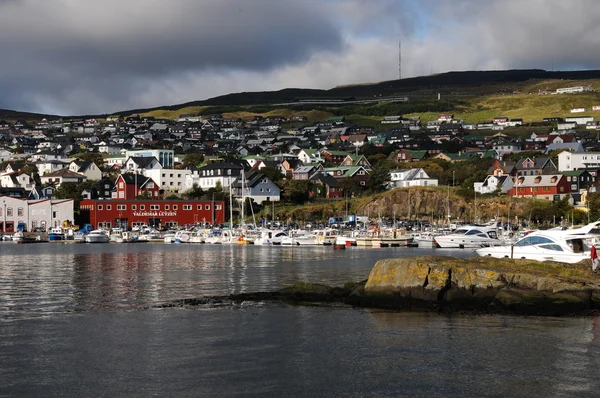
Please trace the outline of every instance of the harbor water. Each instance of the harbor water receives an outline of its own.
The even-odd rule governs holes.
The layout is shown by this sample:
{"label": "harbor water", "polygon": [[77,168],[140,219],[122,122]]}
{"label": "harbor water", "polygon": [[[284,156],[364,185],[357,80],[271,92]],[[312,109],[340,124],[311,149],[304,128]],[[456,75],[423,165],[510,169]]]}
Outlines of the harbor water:
{"label": "harbor water", "polygon": [[574,397],[597,396],[600,392],[600,320],[596,317],[551,318],[541,317],[447,315],[316,306],[293,306],[271,303],[164,308],[159,306],[178,299],[246,292],[274,290],[299,281],[336,285],[365,279],[377,259],[428,254],[471,256],[471,251],[407,248],[369,248],[351,247],[337,252],[330,247],[290,247],[172,244],[24,244],[0,243],[0,397],[106,396],[211,397],[243,396],[304,397],[326,396],[423,397],[469,396],[484,397]]}

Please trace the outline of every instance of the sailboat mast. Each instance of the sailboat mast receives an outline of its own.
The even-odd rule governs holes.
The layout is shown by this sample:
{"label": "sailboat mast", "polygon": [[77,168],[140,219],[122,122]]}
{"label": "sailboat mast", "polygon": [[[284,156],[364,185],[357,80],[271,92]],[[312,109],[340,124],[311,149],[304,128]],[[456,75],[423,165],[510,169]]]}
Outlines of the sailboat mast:
{"label": "sailboat mast", "polygon": [[233,211],[232,192],[231,177],[229,177],[230,204],[230,229],[232,232],[233,228]]}

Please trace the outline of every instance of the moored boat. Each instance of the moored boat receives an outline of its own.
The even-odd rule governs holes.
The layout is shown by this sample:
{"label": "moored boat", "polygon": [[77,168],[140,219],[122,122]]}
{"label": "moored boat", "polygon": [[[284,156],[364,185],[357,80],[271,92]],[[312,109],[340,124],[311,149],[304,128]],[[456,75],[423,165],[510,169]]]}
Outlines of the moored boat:
{"label": "moored boat", "polygon": [[48,239],[51,241],[56,241],[65,240],[65,235],[63,229],[60,227],[53,227],[48,233]]}
{"label": "moored boat", "polygon": [[85,243],[108,243],[109,241],[109,236],[107,232],[103,230],[92,230],[86,235],[85,236]]}
{"label": "moored boat", "polygon": [[498,232],[495,226],[484,226],[470,225],[461,227],[449,234],[437,236],[434,239],[435,246],[439,248],[478,248],[497,245],[501,243],[498,236]]}
{"label": "moored boat", "polygon": [[600,241],[600,230],[598,230],[599,222],[594,222],[583,227],[575,229],[565,229],[557,228],[546,230],[537,230],[529,233],[522,237],[512,244],[493,246],[477,249],[476,253],[481,256],[488,256],[498,258],[503,258],[526,259],[540,261],[554,261],[573,264],[581,261],[590,259],[590,251],[593,244]]}

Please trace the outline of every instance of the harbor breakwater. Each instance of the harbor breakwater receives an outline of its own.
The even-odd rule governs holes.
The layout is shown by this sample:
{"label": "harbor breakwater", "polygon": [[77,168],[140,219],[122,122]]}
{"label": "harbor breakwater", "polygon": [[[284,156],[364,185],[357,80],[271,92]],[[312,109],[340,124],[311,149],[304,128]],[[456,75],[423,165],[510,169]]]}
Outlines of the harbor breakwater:
{"label": "harbor breakwater", "polygon": [[244,302],[261,301],[279,302],[296,305],[321,305],[342,304],[358,307],[380,308],[396,310],[483,313],[504,313],[534,315],[584,315],[600,313],[600,278],[592,274],[589,262],[583,262],[575,265],[559,263],[477,257],[465,259],[437,256],[410,257],[379,260],[372,269],[366,281],[356,283],[350,282],[340,288],[311,283],[298,283],[275,292],[259,292],[181,300],[165,304],[160,307],[199,305],[239,304]]}

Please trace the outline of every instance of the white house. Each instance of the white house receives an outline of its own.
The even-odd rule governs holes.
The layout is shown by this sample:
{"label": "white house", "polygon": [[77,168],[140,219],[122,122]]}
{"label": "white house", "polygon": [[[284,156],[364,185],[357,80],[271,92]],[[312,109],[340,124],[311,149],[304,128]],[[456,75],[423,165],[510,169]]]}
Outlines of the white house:
{"label": "white house", "polygon": [[556,89],[556,94],[563,94],[578,93],[588,91],[593,91],[593,88],[590,86],[575,86],[577,87],[572,87],[562,88]]}
{"label": "white house", "polygon": [[35,182],[31,176],[25,173],[13,172],[11,173],[4,173],[0,178],[0,184],[2,187],[15,188],[23,188],[27,190],[32,190],[35,186]]}
{"label": "white house", "polygon": [[566,117],[565,120],[566,123],[575,123],[578,125],[585,125],[589,122],[595,121],[595,118],[592,116],[575,116],[573,117]]}
{"label": "white house", "polygon": [[513,186],[513,180],[510,176],[504,175],[502,176],[488,175],[483,182],[474,182],[474,188],[475,192],[482,194],[487,194],[492,193],[499,189],[501,193],[506,194]]}
{"label": "white house", "polygon": [[322,163],[325,162],[325,159],[321,157],[321,153],[320,150],[312,149],[302,149],[297,155],[298,159],[304,164],[318,163]]}
{"label": "white house", "polygon": [[390,177],[389,188],[396,188],[418,186],[438,186],[438,180],[430,178],[426,172],[421,168],[411,168],[413,169],[395,170],[390,170]]}
{"label": "white house", "polygon": [[188,186],[186,182],[189,176],[191,177],[193,171],[186,169],[166,169],[148,169],[143,171],[142,174],[149,177],[163,189],[167,191],[182,193],[189,190]]}
{"label": "white house", "polygon": [[54,172],[68,167],[70,163],[56,160],[51,160],[49,161],[41,161],[35,162],[38,172],[40,176]]}
{"label": "white house", "polygon": [[121,173],[130,172],[138,172],[143,173],[143,171],[162,169],[161,163],[154,157],[140,157],[136,156],[134,157],[129,157],[124,163],[121,168]]}
{"label": "white house", "polygon": [[166,168],[170,168],[174,167],[174,151],[167,149],[147,149],[145,150],[135,150],[126,152],[126,157],[155,157],[162,166]]}
{"label": "white house", "polygon": [[569,171],[591,168],[600,168],[600,152],[573,152],[565,151],[558,154],[558,172]]}
{"label": "white house", "polygon": [[207,190],[211,188],[216,188],[218,184],[223,188],[229,187],[238,178],[239,178],[243,169],[241,165],[225,162],[220,163],[211,163],[198,169],[198,186],[204,190]]}
{"label": "white house", "polygon": [[94,162],[90,161],[85,161],[73,160],[69,165],[69,170],[76,173],[82,174],[86,176],[88,180],[100,180],[102,177],[102,173],[98,166]]}
{"label": "white house", "polygon": [[52,173],[50,173],[40,177],[42,185],[51,184],[58,188],[61,184],[66,182],[70,182],[78,184],[87,180],[87,178],[85,175],[73,172],[67,168],[65,168]]}

